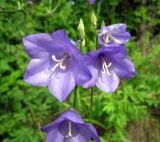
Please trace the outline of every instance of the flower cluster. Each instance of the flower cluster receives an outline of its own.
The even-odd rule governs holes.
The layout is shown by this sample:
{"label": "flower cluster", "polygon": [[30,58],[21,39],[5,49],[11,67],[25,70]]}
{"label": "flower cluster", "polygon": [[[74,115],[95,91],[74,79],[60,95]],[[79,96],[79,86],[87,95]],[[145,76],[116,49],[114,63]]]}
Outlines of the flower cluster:
{"label": "flower cluster", "polygon": [[[27,36],[23,38],[23,41],[26,51],[31,58],[31,60],[24,75],[24,79],[26,82],[35,86],[47,86],[52,95],[61,102],[65,101],[68,96],[76,85],[80,85],[86,88],[96,86],[103,91],[109,93],[113,93],[117,88],[119,84],[119,80],[122,78],[130,78],[134,76],[136,72],[134,66],[128,56],[127,51],[125,47],[126,42],[130,40],[131,36],[126,30],[126,24],[116,24],[109,26],[102,26],[100,31],[98,35],[98,39],[99,47],[96,51],[89,52],[83,55],[80,50],[77,46],[78,43],[70,40],[68,36],[64,30],[58,30],[54,32],[50,35],[45,33],[41,33]],[[73,110],[68,110],[62,114],[59,118],[41,130],[47,133],[46,142],[89,142],[93,138],[96,142],[100,142],[100,140],[96,131],[96,130],[92,124],[86,124],[78,114]]]}
{"label": "flower cluster", "polygon": [[92,78],[82,86],[86,88],[96,85],[98,88],[104,91],[109,93],[113,93],[117,88],[119,84],[119,78],[130,78],[134,76],[136,74],[134,66],[129,58],[128,58],[126,49],[125,48],[125,43],[129,40],[131,36],[130,35],[126,30],[126,25],[124,24],[113,24],[115,25],[107,26],[102,26],[101,30],[98,36],[100,48],[96,51],[92,52],[86,54],[85,60],[87,61],[87,67],[92,75]]}
{"label": "flower cluster", "polygon": [[25,47],[28,54],[32,59],[28,65],[26,72],[24,76],[24,80],[29,83],[36,86],[47,86],[54,97],[55,96],[60,102],[64,101],[74,88],[77,85],[81,85],[85,88],[96,86],[100,89],[104,91],[109,93],[113,93],[117,88],[119,84],[119,78],[129,78],[135,75],[135,69],[130,59],[128,58],[126,49],[125,48],[125,44],[131,37],[129,33],[125,31],[127,25],[123,24],[115,24],[107,27],[105,26],[101,28],[101,31],[98,36],[100,48],[96,51],[85,54],[84,56],[76,46],[76,44],[69,39],[65,31],[61,30],[56,31],[52,33],[52,35],[42,33],[28,36],[24,37],[23,42]]}

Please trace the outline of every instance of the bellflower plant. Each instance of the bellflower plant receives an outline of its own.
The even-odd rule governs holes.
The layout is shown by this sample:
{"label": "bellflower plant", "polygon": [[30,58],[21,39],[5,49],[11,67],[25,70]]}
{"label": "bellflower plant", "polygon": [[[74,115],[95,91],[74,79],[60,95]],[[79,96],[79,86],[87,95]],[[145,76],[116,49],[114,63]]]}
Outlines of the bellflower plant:
{"label": "bellflower plant", "polygon": [[[132,62],[129,58],[125,46],[126,43],[130,40],[131,36],[126,30],[126,25],[121,23],[108,26],[102,26],[100,31],[98,35],[98,40],[99,46],[97,43],[97,39],[92,41],[93,44],[88,44],[89,41],[86,42],[87,33],[85,33],[85,26],[82,18],[81,18],[78,26],[78,30],[80,41],[77,42],[71,41],[64,30],[58,30],[52,33],[51,35],[44,33],[29,35],[23,38],[23,42],[26,50],[31,59],[24,76],[24,79],[26,82],[35,86],[48,86],[49,89],[52,95],[56,97],[61,102],[65,100],[71,92],[76,85],[81,85],[85,88],[91,87],[90,91],[90,105],[89,120],[92,121],[93,91],[93,86],[96,86],[103,91],[109,93],[113,93],[117,88],[119,84],[121,78],[129,78],[133,77],[136,73],[134,66]],[[90,142],[91,140],[95,140],[95,142],[100,142],[97,132],[93,125],[89,123],[85,123],[78,113],[70,109],[62,114],[60,117],[50,124],[42,128],[42,131],[46,132],[46,142]],[[95,30],[93,35],[97,36],[98,19],[92,10],[90,17],[91,23]],[[77,91],[78,87],[77,86],[74,92],[73,107],[76,108],[76,101],[79,91]],[[96,0],[88,0],[89,4],[94,4]],[[95,47],[87,47],[91,45],[95,45]],[[78,43],[80,49],[76,47]],[[93,49],[97,49],[96,51],[92,51]],[[84,56],[81,51],[86,54]],[[89,27],[87,31],[90,29]]]}
{"label": "bellflower plant", "polygon": [[99,34],[98,35],[98,40],[100,45],[103,46],[109,46],[113,45],[113,46],[121,44],[124,44],[129,41],[131,37],[130,33],[126,32],[126,24],[112,24],[114,25],[106,26],[102,26]]}
{"label": "bellflower plant", "polygon": [[82,63],[84,63],[83,59],[83,55],[81,54],[79,49],[70,41],[65,31],[61,30],[60,30],[53,32],[52,35],[51,35],[43,33],[31,35],[24,37],[23,40],[24,45],[28,54],[31,58],[32,59],[28,65],[26,72],[24,76],[24,80],[29,83],[36,86],[48,86],[49,89],[52,94],[53,95],[60,101],[64,101],[70,93],[77,83],[78,84],[82,84],[89,80],[91,75],[90,76],[89,72]]}
{"label": "bellflower plant", "polygon": [[[136,72],[134,66],[131,61],[127,56],[127,52],[123,49],[125,49],[125,47],[121,47],[122,49],[122,50],[115,52],[108,50],[108,49],[113,47],[107,47],[109,48],[104,47],[103,47],[94,52],[91,52],[86,55],[86,60],[88,60],[88,67],[92,75],[92,79],[86,83],[84,85],[85,88],[87,88],[95,85],[100,89],[104,91],[109,93],[113,93],[115,91],[119,84],[119,78],[130,78],[134,76]],[[122,45],[121,46],[125,46],[123,45]]]}
{"label": "bellflower plant", "polygon": [[70,110],[65,112],[60,116],[60,117],[53,122],[47,126],[43,128],[42,127],[42,131],[46,132],[47,134],[46,138],[46,142],[90,142],[92,137],[96,142],[100,142],[100,140],[96,131],[93,125],[92,124],[84,123],[83,119],[74,111]]}

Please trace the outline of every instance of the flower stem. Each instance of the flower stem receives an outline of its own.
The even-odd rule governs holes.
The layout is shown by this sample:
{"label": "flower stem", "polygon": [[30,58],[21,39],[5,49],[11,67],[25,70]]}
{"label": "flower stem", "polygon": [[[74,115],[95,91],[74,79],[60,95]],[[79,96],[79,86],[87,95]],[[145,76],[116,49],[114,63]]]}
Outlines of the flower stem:
{"label": "flower stem", "polygon": [[90,121],[91,123],[92,115],[92,111],[93,99],[93,87],[91,87],[90,90],[90,119],[89,117]]}
{"label": "flower stem", "polygon": [[77,88],[78,90],[77,84],[75,87],[74,94],[73,107],[74,108],[76,109],[77,97]]}
{"label": "flower stem", "polygon": [[[29,110],[32,116],[34,121],[35,121],[35,123],[40,131],[41,128],[41,125],[37,117],[35,112],[31,106],[29,102],[25,101],[23,101],[23,102]],[[44,141],[44,135],[43,137],[42,133],[40,133],[41,140]]]}
{"label": "flower stem", "polygon": [[14,10],[0,10],[0,13],[11,13],[22,12],[20,13],[24,14],[25,18],[27,15],[25,11],[26,10],[20,9],[16,9]]}

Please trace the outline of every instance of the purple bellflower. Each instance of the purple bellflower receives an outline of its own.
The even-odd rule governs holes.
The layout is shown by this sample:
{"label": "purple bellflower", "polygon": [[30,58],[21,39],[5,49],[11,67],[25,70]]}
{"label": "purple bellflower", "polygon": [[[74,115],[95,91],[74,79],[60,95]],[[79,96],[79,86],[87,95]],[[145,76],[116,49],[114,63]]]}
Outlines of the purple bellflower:
{"label": "purple bellflower", "polygon": [[24,37],[23,40],[24,45],[28,54],[31,58],[32,59],[28,65],[27,69],[24,76],[24,80],[29,83],[35,86],[48,86],[49,89],[52,94],[53,95],[60,101],[64,101],[70,93],[77,83],[78,84],[82,85],[81,84],[85,83],[85,81],[89,80],[91,75],[90,75],[88,70],[84,66],[83,56],[80,52],[80,51],[69,39],[65,31],[61,30],[60,30],[53,32],[52,35],[51,35],[43,33],[31,35]]}
{"label": "purple bellflower", "polygon": [[46,138],[46,142],[90,142],[91,138],[93,138],[96,142],[100,142],[100,140],[96,131],[96,130],[93,125],[88,123],[84,123],[84,122],[82,119],[75,111],[70,110],[66,112],[65,112],[57,119],[53,122],[47,126],[43,128],[42,127],[42,131],[46,132],[47,134]]}
{"label": "purple bellflower", "polygon": [[[94,52],[89,52],[91,53],[86,54],[86,60],[88,60],[88,67],[92,75],[92,79],[83,85],[84,88],[87,88],[95,85],[100,89],[104,91],[109,93],[113,93],[115,91],[119,84],[119,78],[130,78],[134,76],[136,74],[134,66],[131,61],[127,56],[127,51],[126,53],[125,47],[120,47],[124,50],[119,50],[112,52],[114,51],[108,50],[113,47],[109,47],[109,48],[103,47]],[[123,46],[125,45],[120,45]]]}
{"label": "purple bellflower", "polygon": [[106,26],[102,26],[100,32],[98,36],[99,44],[104,47],[113,45],[113,46],[121,44],[124,44],[129,41],[131,37],[130,33],[126,32],[126,24],[112,24],[114,25]]}
{"label": "purple bellflower", "polygon": [[91,4],[91,5],[95,3],[97,1],[95,0],[89,0],[89,4]]}

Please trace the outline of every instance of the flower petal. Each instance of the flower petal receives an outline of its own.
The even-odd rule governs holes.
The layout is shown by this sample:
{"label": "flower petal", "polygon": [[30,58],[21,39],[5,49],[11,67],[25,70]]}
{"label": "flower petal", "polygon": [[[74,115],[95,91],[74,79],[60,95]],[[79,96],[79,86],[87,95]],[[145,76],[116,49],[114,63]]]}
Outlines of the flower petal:
{"label": "flower petal", "polygon": [[133,77],[136,73],[134,66],[131,60],[127,57],[122,59],[120,60],[122,61],[118,60],[118,59],[114,61],[115,66],[114,64],[113,66],[113,69],[116,74],[121,78],[129,78]]}
{"label": "flower petal", "polygon": [[61,115],[61,118],[63,118],[71,121],[77,123],[83,124],[84,123],[83,119],[79,116],[79,114],[74,111],[70,110],[65,112]]}
{"label": "flower petal", "polygon": [[120,58],[128,56],[127,55],[127,51],[124,44],[120,44],[122,45],[117,45],[113,46],[103,47],[99,49],[95,52],[92,54],[95,54],[96,57],[98,53],[100,55],[112,56],[110,57],[114,56],[114,58]]}
{"label": "flower petal", "polygon": [[52,33],[53,45],[61,49],[62,47],[62,49],[67,51],[68,52],[69,51],[73,53],[76,53],[80,51],[77,47],[76,49],[76,46],[72,44],[72,43],[68,37],[67,33],[63,30],[58,30]]}
{"label": "flower petal", "polygon": [[83,84],[83,87],[86,88],[93,87],[96,83],[98,80],[98,72],[99,72],[97,68],[92,65],[89,65],[88,68],[89,69],[92,76],[90,80]]}
{"label": "flower petal", "polygon": [[124,32],[126,29],[126,24],[120,23],[116,24],[113,24],[107,27],[112,30],[117,30],[119,32]]}
{"label": "flower petal", "polygon": [[85,63],[84,56],[80,54],[75,54],[77,55],[72,56],[71,63],[71,67],[69,67],[73,70],[76,82],[76,84],[81,85],[82,85],[88,81],[90,80],[91,76],[91,75],[88,68],[87,68]]}
{"label": "flower petal", "polygon": [[48,131],[46,138],[46,142],[64,142],[64,136],[59,132],[57,128],[54,129],[52,129],[49,133]]}
{"label": "flower petal", "polygon": [[96,142],[100,142],[100,141],[99,137],[95,128],[92,124],[89,124],[88,127],[90,131],[91,136],[95,141]]}
{"label": "flower petal", "polygon": [[119,84],[119,79],[117,75],[113,72],[112,73],[111,71],[109,76],[107,73],[101,73],[101,76],[100,74],[99,79],[96,84],[97,87],[102,90],[109,93],[113,93],[115,91]]}
{"label": "flower petal", "polygon": [[88,88],[94,86],[96,83],[98,79],[98,75],[99,61],[97,55],[99,54],[96,52],[89,52],[91,53],[87,53],[84,57],[84,61],[83,62],[88,69],[91,75],[90,74],[90,78],[87,82],[86,81],[83,85],[84,88]]}
{"label": "flower petal", "polygon": [[131,37],[130,33],[126,32],[123,32],[119,33],[114,33],[112,34],[114,38],[120,41],[121,41],[122,44],[124,44],[129,41]]}
{"label": "flower petal", "polygon": [[90,142],[91,138],[90,130],[88,128],[88,124],[82,124],[84,125],[79,125],[79,131],[78,138],[81,140],[79,141]]}
{"label": "flower petal", "polygon": [[59,127],[59,126],[64,120],[65,119],[60,117],[51,123],[47,125],[42,128],[41,127],[41,131],[46,132],[50,132],[51,130],[57,128],[55,127]]}
{"label": "flower petal", "polygon": [[102,25],[101,30],[99,35],[102,35],[108,32],[111,32],[113,30],[118,30],[118,32],[124,32],[126,29],[126,24],[120,23],[118,24],[113,24],[109,26],[103,26]]}
{"label": "flower petal", "polygon": [[62,72],[56,72],[52,75],[48,88],[49,86],[49,89],[53,96],[55,96],[58,100],[62,102],[63,101],[64,101],[71,92],[72,90],[75,86],[76,85],[75,80],[73,74],[69,69],[68,71]]}
{"label": "flower petal", "polygon": [[90,137],[89,136],[85,136],[81,134],[78,134],[77,137],[79,141],[80,142],[90,142]]}
{"label": "flower petal", "polygon": [[27,69],[24,76],[24,81],[35,86],[47,86],[49,81],[49,78],[51,74],[49,70],[48,69],[49,64],[47,60],[36,59],[32,59],[29,64],[28,63]]}
{"label": "flower petal", "polygon": [[[64,138],[64,142],[82,142],[80,141],[79,140],[77,136],[73,137],[66,137]],[[85,142],[86,142],[86,141],[85,140]]]}
{"label": "flower petal", "polygon": [[26,51],[31,58],[41,58],[48,57],[49,52],[48,54],[49,47],[50,48],[54,47],[53,46],[53,42],[51,36],[48,34],[42,33],[37,34],[29,35],[23,38],[23,43],[25,47]]}
{"label": "flower petal", "polygon": [[89,4],[91,4],[91,5],[95,3],[97,1],[95,0],[89,0]]}

